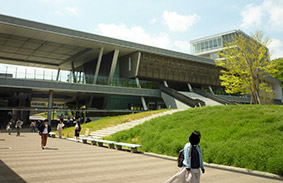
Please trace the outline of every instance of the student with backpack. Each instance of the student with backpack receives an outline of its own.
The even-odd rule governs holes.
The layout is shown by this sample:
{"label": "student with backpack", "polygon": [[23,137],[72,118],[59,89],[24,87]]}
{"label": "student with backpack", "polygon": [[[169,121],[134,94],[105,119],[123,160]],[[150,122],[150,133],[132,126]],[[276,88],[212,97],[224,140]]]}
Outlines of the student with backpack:
{"label": "student with backpack", "polygon": [[178,161],[178,167],[182,167],[182,169],[176,174],[166,181],[166,183],[199,183],[200,181],[200,168],[203,174],[205,171],[204,167],[200,148],[199,144],[201,137],[201,133],[197,131],[193,131],[189,138],[189,142],[185,145],[184,149],[179,152]]}

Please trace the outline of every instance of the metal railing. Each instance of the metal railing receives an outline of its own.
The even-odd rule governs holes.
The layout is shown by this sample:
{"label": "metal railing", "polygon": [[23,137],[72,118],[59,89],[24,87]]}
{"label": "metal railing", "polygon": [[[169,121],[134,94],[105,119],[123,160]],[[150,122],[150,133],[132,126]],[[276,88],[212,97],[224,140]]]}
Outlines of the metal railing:
{"label": "metal railing", "polygon": [[[32,68],[25,67],[19,66],[6,66],[0,65],[0,77],[12,78],[21,79],[38,80],[42,80],[62,82],[72,83],[89,84],[94,84],[94,75],[89,75],[82,72],[61,71],[60,72],[58,76],[58,71],[50,69]],[[138,87],[135,80],[134,79],[122,78],[116,78],[114,77],[110,85],[113,86],[127,87],[134,88],[138,88]],[[159,83],[157,82],[140,80],[140,84],[142,88],[149,89],[159,89]],[[96,84],[103,85],[108,85],[108,81],[109,77],[105,76],[99,76],[98,75]]]}
{"label": "metal railing", "polygon": [[225,105],[232,104],[236,104],[226,99],[222,98],[217,95],[216,95],[202,91],[202,90],[195,88],[193,88],[193,92],[205,97],[206,97],[213,100]]}
{"label": "metal railing", "polygon": [[160,87],[161,91],[162,91],[167,94],[180,101],[191,107],[200,107],[205,106],[205,102],[204,102],[201,100],[197,99],[193,99],[171,88],[167,87],[163,85],[160,85]]}

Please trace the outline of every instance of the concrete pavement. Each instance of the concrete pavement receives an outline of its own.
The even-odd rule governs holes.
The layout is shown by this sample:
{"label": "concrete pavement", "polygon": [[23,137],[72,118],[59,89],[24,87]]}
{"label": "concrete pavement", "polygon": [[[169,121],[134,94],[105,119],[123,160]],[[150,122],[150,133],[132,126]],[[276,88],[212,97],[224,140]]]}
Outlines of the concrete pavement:
{"label": "concrete pavement", "polygon": [[[144,183],[162,183],[179,170],[175,161],[154,157],[142,154],[135,154],[124,151],[119,151],[111,149],[103,148],[56,138],[48,138],[47,149],[43,151],[40,147],[40,136],[36,133],[22,133],[20,138],[14,132],[11,137],[6,133],[1,132],[0,135],[0,182],[60,182],[73,182],[106,183],[110,182],[121,183],[133,182]],[[201,176],[201,183],[275,183],[283,181],[228,171],[206,167],[206,173]]]}

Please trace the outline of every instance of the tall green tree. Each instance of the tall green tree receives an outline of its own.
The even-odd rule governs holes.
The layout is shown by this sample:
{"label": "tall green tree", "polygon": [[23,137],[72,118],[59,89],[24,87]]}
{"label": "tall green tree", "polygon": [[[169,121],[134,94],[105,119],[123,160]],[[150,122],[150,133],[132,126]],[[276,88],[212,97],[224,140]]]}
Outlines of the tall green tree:
{"label": "tall green tree", "polygon": [[264,78],[271,76],[275,71],[270,61],[270,54],[267,48],[268,44],[270,43],[270,39],[268,37],[264,37],[264,33],[262,31],[258,31],[253,35],[249,36],[242,33],[237,33],[232,42],[224,42],[224,50],[219,52],[220,57],[221,59],[215,61],[218,67],[222,67],[220,79],[221,81],[221,85],[225,87],[225,91],[232,94],[235,93],[250,94],[252,97],[251,103],[256,104],[261,104],[266,101],[266,97],[272,98],[272,88],[265,82]]}
{"label": "tall green tree", "polygon": [[283,57],[279,58],[278,58],[271,61],[273,65],[275,70],[277,71],[273,73],[273,77],[278,79],[280,80],[282,84],[282,89],[283,87]]}

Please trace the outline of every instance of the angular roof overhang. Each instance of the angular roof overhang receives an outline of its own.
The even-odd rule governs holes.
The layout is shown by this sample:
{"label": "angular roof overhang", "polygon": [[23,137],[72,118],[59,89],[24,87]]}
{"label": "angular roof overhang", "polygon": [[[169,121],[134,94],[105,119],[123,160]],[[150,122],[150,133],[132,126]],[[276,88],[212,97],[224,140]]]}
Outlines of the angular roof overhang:
{"label": "angular roof overhang", "polygon": [[99,52],[102,47],[104,48],[104,55],[116,49],[119,49],[119,57],[124,56],[137,51],[144,52],[183,59],[198,62],[209,64],[214,64],[213,60],[182,53],[159,48],[144,45],[92,34],[59,27],[36,22],[21,19],[7,16],[0,14],[0,62],[2,63],[20,65],[46,68],[67,70],[71,70],[71,62],[74,62],[74,66],[77,67],[89,61],[98,57]]}

